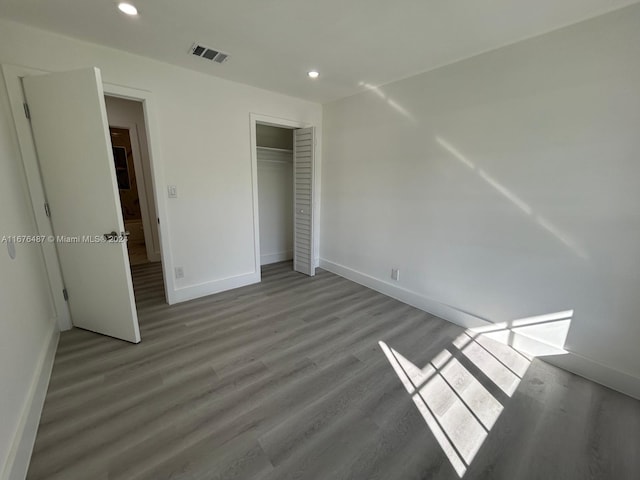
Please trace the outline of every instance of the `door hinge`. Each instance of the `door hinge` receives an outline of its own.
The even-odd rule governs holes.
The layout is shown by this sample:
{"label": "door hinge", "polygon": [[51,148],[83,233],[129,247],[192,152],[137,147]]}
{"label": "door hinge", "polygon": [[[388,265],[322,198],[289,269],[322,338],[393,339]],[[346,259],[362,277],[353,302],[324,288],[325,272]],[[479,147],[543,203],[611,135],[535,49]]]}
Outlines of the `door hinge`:
{"label": "door hinge", "polygon": [[47,217],[51,217],[51,213],[49,204],[47,203],[45,203],[44,206],[45,213]]}
{"label": "door hinge", "polygon": [[64,300],[67,301],[68,301],[69,297],[68,292],[66,288],[63,288],[63,292],[62,290]]}
{"label": "door hinge", "polygon": [[31,116],[29,107],[27,103],[23,103],[24,112],[27,119],[31,120]]}

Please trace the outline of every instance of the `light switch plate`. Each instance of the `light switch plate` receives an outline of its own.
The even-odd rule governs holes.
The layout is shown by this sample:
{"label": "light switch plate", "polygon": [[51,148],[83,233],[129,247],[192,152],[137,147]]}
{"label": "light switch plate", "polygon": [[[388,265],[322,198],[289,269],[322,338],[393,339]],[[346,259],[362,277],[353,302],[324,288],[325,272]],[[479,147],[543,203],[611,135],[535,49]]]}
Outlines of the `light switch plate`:
{"label": "light switch plate", "polygon": [[178,197],[177,190],[177,186],[175,185],[169,185],[168,188],[168,197],[171,198],[176,198]]}

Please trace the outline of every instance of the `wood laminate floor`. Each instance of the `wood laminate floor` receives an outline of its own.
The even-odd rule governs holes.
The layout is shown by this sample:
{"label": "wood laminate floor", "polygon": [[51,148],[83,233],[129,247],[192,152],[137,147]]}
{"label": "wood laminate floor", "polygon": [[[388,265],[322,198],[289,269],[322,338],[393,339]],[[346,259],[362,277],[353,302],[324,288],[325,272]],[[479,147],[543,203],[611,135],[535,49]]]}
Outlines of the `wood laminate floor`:
{"label": "wood laminate floor", "polygon": [[133,345],[78,329],[62,333],[27,478],[52,480],[181,479],[360,479],[364,480],[427,479],[589,479],[640,479],[640,402],[534,359],[472,339],[460,345],[463,329],[323,270],[312,278],[293,272],[290,262],[264,267],[262,283],[172,306],[165,305],[160,264],[136,266],[133,273],[143,343]]}

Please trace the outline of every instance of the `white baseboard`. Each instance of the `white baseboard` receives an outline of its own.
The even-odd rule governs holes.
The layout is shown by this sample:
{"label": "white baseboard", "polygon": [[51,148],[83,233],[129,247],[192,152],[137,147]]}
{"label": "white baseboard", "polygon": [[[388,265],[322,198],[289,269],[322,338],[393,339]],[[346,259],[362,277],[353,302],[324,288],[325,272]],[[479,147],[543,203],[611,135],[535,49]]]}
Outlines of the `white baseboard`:
{"label": "white baseboard", "polygon": [[640,378],[631,375],[601,364],[583,356],[569,351],[566,355],[557,355],[540,357],[541,360],[590,380],[627,395],[640,400]]}
{"label": "white baseboard", "polygon": [[320,258],[320,267],[357,283],[365,286],[441,318],[466,328],[475,328],[492,324],[492,322],[474,315],[470,313],[447,304],[443,303],[411,290],[390,283],[360,272],[345,266]]}
{"label": "white baseboard", "polygon": [[[490,321],[438,301],[421,294],[390,283],[360,272],[345,266],[320,258],[320,267],[331,272],[408,304],[443,319],[466,328],[475,328],[493,324]],[[566,352],[565,354],[547,355],[540,355],[539,359],[615,390],[640,400],[640,379],[628,374],[603,365],[573,352]],[[521,341],[537,343],[532,348],[544,347],[544,344],[523,336],[517,336]]]}
{"label": "white baseboard", "polygon": [[293,259],[293,250],[288,250],[286,251],[279,252],[268,254],[264,254],[260,256],[261,260],[261,265],[266,265],[279,262]]}
{"label": "white baseboard", "polygon": [[51,324],[52,328],[46,340],[37,365],[19,422],[18,427],[15,433],[11,449],[2,473],[2,480],[24,480],[27,473],[45,399],[56,352],[59,336],[59,332],[53,320]]}
{"label": "white baseboard", "polygon": [[179,288],[170,293],[169,304],[173,304],[182,302],[206,296],[244,286],[260,282],[260,272],[249,273],[227,278]]}

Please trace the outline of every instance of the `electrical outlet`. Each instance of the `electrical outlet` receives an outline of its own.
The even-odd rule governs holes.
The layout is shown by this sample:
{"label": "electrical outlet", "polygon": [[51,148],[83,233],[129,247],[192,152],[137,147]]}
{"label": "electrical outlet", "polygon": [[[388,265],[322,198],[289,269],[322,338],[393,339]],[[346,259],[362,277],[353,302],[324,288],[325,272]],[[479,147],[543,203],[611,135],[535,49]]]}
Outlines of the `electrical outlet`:
{"label": "electrical outlet", "polygon": [[399,269],[395,268],[392,268],[391,275],[392,280],[398,281],[399,279],[400,274]]}
{"label": "electrical outlet", "polygon": [[171,198],[176,198],[178,197],[177,190],[177,186],[175,185],[168,185],[168,197]]}
{"label": "electrical outlet", "polygon": [[175,267],[175,278],[178,279],[184,278],[184,272],[183,267]]}

